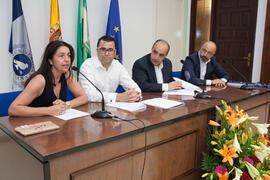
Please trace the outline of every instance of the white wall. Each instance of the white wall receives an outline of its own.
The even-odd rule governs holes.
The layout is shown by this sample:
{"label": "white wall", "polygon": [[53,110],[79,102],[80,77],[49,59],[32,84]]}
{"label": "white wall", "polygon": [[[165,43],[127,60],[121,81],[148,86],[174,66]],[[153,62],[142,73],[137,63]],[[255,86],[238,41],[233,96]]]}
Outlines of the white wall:
{"label": "white wall", "polygon": [[[119,0],[120,15],[122,30],[123,58],[123,63],[130,73],[134,61],[138,58],[149,52],[149,49],[153,41],[153,23],[155,23],[153,15],[153,4],[154,0],[135,0]],[[50,0],[22,0],[22,5],[32,51],[35,66],[36,70],[40,64],[40,60],[44,49],[48,42],[50,17]],[[0,33],[0,49],[1,59],[0,74],[1,80],[0,93],[11,91],[12,79],[12,57],[8,51],[9,40],[12,18],[12,0],[0,0],[0,20],[1,24]],[[90,34],[91,49],[92,55],[96,55],[96,44],[99,37],[105,34],[109,9],[110,0],[87,0]],[[63,40],[71,44],[76,49],[77,21],[78,1],[72,0],[58,0],[59,4],[60,20],[63,38]]]}
{"label": "white wall", "polygon": [[156,31],[156,35],[157,39],[161,38],[167,40],[171,46],[170,51],[168,57],[172,62],[173,67],[173,71],[180,71],[182,68],[182,63],[180,63],[180,59],[185,59],[189,52],[186,47],[189,47],[189,31],[186,30],[189,29],[189,25],[186,25],[190,18],[189,11],[190,1],[176,0],[157,0],[156,9],[156,28],[155,26]]}

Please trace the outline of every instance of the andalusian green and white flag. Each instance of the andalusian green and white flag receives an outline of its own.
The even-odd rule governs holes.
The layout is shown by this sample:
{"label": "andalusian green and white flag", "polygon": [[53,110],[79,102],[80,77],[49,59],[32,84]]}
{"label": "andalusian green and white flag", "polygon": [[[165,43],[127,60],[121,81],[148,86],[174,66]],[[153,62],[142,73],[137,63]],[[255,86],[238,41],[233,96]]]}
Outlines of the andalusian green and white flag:
{"label": "andalusian green and white flag", "polygon": [[77,66],[79,70],[80,68],[80,67],[84,60],[91,57],[90,47],[89,32],[88,24],[87,5],[86,0],[79,0],[78,11],[78,16],[77,35]]}

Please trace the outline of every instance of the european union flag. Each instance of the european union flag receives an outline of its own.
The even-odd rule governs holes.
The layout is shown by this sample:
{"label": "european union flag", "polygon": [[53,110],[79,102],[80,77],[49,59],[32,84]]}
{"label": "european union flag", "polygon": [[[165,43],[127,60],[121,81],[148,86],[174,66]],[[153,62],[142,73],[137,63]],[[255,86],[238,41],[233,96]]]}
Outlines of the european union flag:
{"label": "european union flag", "polygon": [[108,18],[106,35],[114,37],[116,41],[117,50],[115,58],[116,59],[120,61],[122,64],[122,48],[121,31],[121,27],[120,20],[119,9],[118,0],[111,0],[109,14]]}

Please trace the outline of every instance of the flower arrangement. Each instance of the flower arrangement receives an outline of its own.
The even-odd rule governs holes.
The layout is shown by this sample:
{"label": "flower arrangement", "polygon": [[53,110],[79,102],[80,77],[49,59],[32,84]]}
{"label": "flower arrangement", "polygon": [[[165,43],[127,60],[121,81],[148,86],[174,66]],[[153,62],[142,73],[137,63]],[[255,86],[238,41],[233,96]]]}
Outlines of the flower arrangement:
{"label": "flower arrangement", "polygon": [[[225,111],[222,111],[217,105],[216,108],[220,115],[221,119],[220,123],[212,120],[208,121],[210,126],[208,140],[209,154],[203,153],[202,169],[208,173],[203,174],[202,177],[208,180],[225,180],[229,179],[238,180],[270,180],[270,147],[266,146],[269,142],[266,138],[268,131],[268,127],[270,124],[261,124],[250,122],[258,119],[258,117],[252,117],[243,111],[238,109],[238,106],[232,107],[227,105],[226,101],[221,101]],[[255,133],[252,132],[250,125],[254,125],[257,128]]]}

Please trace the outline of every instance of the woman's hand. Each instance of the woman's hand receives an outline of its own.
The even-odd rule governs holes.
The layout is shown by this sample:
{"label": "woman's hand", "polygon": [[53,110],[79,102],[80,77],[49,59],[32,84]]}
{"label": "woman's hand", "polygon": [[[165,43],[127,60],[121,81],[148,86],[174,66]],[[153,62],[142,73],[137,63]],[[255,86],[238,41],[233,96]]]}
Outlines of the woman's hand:
{"label": "woman's hand", "polygon": [[67,109],[65,103],[63,104],[58,104],[48,107],[49,109],[48,114],[51,115],[59,115],[63,114],[66,110]]}
{"label": "woman's hand", "polygon": [[53,105],[62,105],[66,103],[60,99],[56,99],[53,103]]}

